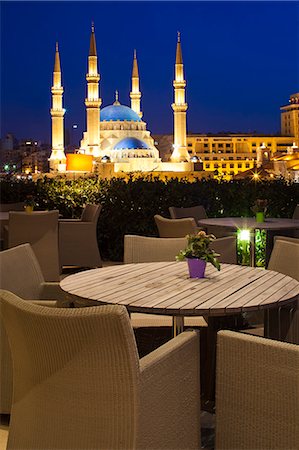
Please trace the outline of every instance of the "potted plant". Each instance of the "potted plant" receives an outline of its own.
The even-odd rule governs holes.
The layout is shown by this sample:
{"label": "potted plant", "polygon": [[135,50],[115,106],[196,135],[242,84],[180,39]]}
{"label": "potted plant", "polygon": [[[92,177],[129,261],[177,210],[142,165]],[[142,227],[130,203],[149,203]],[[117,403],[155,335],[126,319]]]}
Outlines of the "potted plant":
{"label": "potted plant", "polygon": [[210,234],[206,234],[205,231],[200,231],[194,235],[187,235],[187,246],[183,251],[182,249],[176,257],[177,261],[181,261],[187,259],[190,277],[193,278],[204,278],[206,265],[208,261],[218,270],[220,270],[220,264],[217,258],[219,255],[214,250],[210,248],[210,244],[216,239],[214,235]]}
{"label": "potted plant", "polygon": [[267,208],[268,203],[266,199],[256,199],[255,203],[252,207],[251,209],[256,215],[256,222],[264,222],[265,218],[265,215]]}
{"label": "potted plant", "polygon": [[24,206],[25,212],[30,213],[33,211],[35,204],[34,197],[31,195],[27,195],[25,200],[24,202]]}

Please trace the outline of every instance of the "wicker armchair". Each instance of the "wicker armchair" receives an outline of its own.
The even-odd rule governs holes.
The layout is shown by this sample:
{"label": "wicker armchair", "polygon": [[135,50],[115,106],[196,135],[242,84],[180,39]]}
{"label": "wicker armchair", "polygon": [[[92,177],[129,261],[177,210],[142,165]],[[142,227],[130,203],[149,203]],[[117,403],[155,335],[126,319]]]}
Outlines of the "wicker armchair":
{"label": "wicker armchair", "polygon": [[[0,252],[0,288],[14,293],[20,296],[24,299],[37,302],[46,306],[57,306],[57,300],[60,305],[68,304],[68,299],[65,293],[56,282],[45,282],[37,259],[30,245],[24,244],[19,246]],[[11,408],[12,388],[12,367],[11,356],[6,334],[0,319],[0,352],[1,356],[0,369],[0,414],[10,413]]]}
{"label": "wicker armchair", "polygon": [[299,439],[299,392],[298,388],[299,370],[299,346],[291,344],[230,331],[220,331],[217,335],[216,395],[216,450],[287,450],[297,450]]}
{"label": "wicker armchair", "polygon": [[59,247],[60,261],[62,266],[95,267],[102,267],[102,262],[98,246],[97,235],[97,224],[102,205],[90,205],[85,206],[80,219],[59,219]]}
{"label": "wicker armchair", "polygon": [[154,219],[158,229],[159,236],[162,238],[175,238],[184,237],[188,234],[196,233],[200,229],[198,229],[194,218],[171,219],[165,218],[159,215],[154,215]]}
{"label": "wicker armchair", "polygon": [[139,360],[133,332],[125,306],[109,305],[78,309],[46,308],[31,304],[6,291],[0,291],[1,313],[11,345],[14,364],[14,392],[7,449],[37,450],[52,449],[92,449],[119,450],[182,449],[182,445],[189,450],[200,448],[200,423],[199,334],[193,331],[183,333],[145,357]]}
{"label": "wicker armchair", "polygon": [[59,281],[60,277],[60,267],[58,247],[58,223],[59,211],[40,211],[29,214],[22,212],[9,212],[8,235],[8,249],[22,244],[26,243],[30,243],[37,258],[45,280],[48,281]]}
{"label": "wicker armchair", "polygon": [[196,205],[198,206],[190,207],[169,207],[169,211],[171,218],[175,219],[184,218],[194,218],[197,224],[200,219],[205,219],[208,217],[206,213],[205,208],[201,205]]}

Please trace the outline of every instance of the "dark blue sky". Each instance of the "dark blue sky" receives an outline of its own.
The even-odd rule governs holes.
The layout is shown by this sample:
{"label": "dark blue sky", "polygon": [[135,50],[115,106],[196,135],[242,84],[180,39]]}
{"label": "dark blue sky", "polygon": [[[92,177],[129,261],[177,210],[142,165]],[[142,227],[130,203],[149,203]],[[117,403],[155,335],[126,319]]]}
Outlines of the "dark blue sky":
{"label": "dark blue sky", "polygon": [[188,104],[187,122],[188,132],[207,132],[230,131],[276,133],[280,128],[280,106],[287,103],[290,94],[299,91],[299,6],[297,2],[237,2],[195,2],[180,1],[86,2],[37,2],[1,2],[1,135],[11,131],[19,138],[31,137],[50,141],[50,92],[54,59],[55,41],[59,40],[64,90],[64,101],[66,126],[77,123],[80,135],[85,127],[85,112],[84,101],[86,90],[86,73],[91,21],[95,22],[99,67],[101,76],[100,87],[103,106],[113,103],[115,89],[119,90],[121,103],[129,105],[129,93],[130,89],[133,49],[137,49],[142,97],[143,117],[152,133],[173,133],[173,117],[172,113],[174,64],[177,30],[181,31],[183,55],[187,85],[186,95]]}

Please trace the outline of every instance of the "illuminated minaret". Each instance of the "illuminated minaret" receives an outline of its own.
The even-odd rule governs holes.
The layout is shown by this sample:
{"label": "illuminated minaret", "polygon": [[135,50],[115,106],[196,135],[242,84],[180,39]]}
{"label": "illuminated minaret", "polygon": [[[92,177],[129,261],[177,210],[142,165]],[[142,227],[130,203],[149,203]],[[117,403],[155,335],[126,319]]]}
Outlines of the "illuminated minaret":
{"label": "illuminated minaret", "polygon": [[66,167],[66,157],[64,151],[64,118],[65,110],[62,106],[63,90],[61,83],[61,70],[58,43],[56,43],[56,47],[53,77],[53,85],[51,89],[52,97],[52,107],[50,111],[52,119],[52,152],[49,160],[50,166],[50,170],[57,171],[65,171]]}
{"label": "illuminated minaret", "polygon": [[171,105],[174,112],[174,137],[173,152],[170,159],[174,162],[189,161],[190,157],[187,151],[186,138],[186,113],[188,106],[185,100],[185,92],[186,82],[184,79],[184,71],[180,38],[180,34],[178,31],[178,37],[176,50],[175,73],[175,79],[173,83],[174,89],[174,103]]}
{"label": "illuminated minaret", "polygon": [[86,76],[87,84],[87,98],[85,99],[87,130],[86,134],[87,140],[87,147],[85,150],[86,154],[90,154],[96,157],[100,155],[100,108],[102,101],[99,97],[99,84],[100,76],[98,72],[97,61],[96,41],[95,40],[94,26],[92,23],[92,28],[90,42],[90,46],[88,60],[88,72]]}
{"label": "illuminated minaret", "polygon": [[133,68],[132,71],[132,91],[130,92],[131,104],[131,109],[134,111],[142,118],[142,113],[140,110],[140,105],[141,93],[139,89],[139,76],[137,59],[136,54],[136,50],[134,50]]}

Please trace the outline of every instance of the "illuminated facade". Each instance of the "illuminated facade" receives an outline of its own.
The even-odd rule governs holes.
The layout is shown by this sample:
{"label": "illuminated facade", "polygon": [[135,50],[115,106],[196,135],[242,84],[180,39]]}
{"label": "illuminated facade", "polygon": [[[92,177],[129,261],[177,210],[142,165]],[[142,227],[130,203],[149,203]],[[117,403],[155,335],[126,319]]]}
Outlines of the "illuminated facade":
{"label": "illuminated facade", "polygon": [[297,140],[296,144],[299,145],[298,139],[299,135],[299,93],[291,95],[289,99],[289,104],[281,107],[281,133],[286,136],[294,136]]}
{"label": "illuminated facade", "polygon": [[51,89],[52,97],[52,107],[50,111],[52,122],[52,152],[49,160],[50,170],[62,172],[66,170],[66,159],[64,151],[64,118],[65,110],[62,103],[63,93],[63,88],[61,82],[61,71],[60,58],[58,46],[56,42],[56,47],[53,77],[53,85]]}
{"label": "illuminated facade", "polygon": [[[180,35],[178,32],[173,86],[174,90],[174,101],[172,105],[174,121],[174,135],[152,137],[146,123],[142,120],[141,101],[137,55],[134,50],[130,97],[131,107],[120,104],[117,91],[114,104],[101,108],[102,101],[99,92],[100,75],[98,71],[98,60],[94,28],[92,24],[88,59],[87,94],[85,101],[86,111],[86,128],[77,153],[93,156],[92,172],[101,173],[100,167],[108,161],[113,167],[113,173],[139,171],[180,172],[203,171],[213,176],[217,175],[230,178],[241,172],[260,166],[287,153],[294,142],[299,146],[299,94],[292,95],[288,105],[281,107],[281,136],[238,134],[187,134],[187,113],[188,105],[185,98],[186,82],[185,78]],[[64,152],[63,119],[65,111],[62,106],[63,88],[61,82],[61,71],[58,45],[56,47],[52,92],[52,153],[50,159],[50,170],[58,172],[62,172],[73,165],[66,165],[66,158]],[[165,141],[165,136],[168,143],[167,151],[161,151],[160,140]]]}

